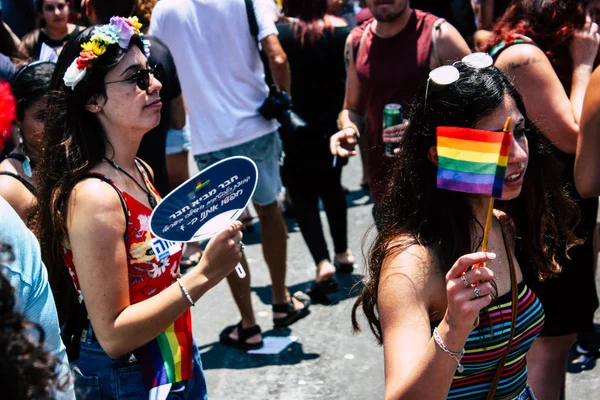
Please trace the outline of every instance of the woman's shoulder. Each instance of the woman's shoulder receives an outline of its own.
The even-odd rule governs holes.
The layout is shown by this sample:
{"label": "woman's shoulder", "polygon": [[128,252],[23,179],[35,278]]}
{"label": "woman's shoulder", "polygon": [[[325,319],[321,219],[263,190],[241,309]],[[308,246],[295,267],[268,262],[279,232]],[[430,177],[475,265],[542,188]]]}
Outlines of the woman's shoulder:
{"label": "woman's shoulder", "polygon": [[441,276],[441,272],[437,258],[431,248],[425,246],[419,243],[412,236],[406,235],[398,237],[391,242],[387,250],[387,255],[382,264],[382,276],[387,275],[392,276],[398,273],[407,278],[415,284],[424,285],[434,276]]}
{"label": "woman's shoulder", "polygon": [[496,66],[507,65],[513,70],[537,64],[546,63],[550,66],[550,63],[545,53],[538,46],[533,43],[519,43],[511,45],[496,55]]}
{"label": "woman's shoulder", "polygon": [[15,174],[20,174],[21,172],[18,167],[18,164],[16,164],[16,160],[14,160],[10,158],[7,158],[1,162],[0,165],[0,172],[7,172]]}

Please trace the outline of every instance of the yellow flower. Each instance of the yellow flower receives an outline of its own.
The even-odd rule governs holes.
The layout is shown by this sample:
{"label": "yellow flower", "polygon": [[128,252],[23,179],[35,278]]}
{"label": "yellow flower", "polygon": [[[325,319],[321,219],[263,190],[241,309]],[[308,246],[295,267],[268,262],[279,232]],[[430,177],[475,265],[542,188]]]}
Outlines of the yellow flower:
{"label": "yellow flower", "polygon": [[140,23],[137,16],[132,16],[134,17],[129,17],[127,20],[132,24],[135,30],[135,34],[138,36],[143,25]]}
{"label": "yellow flower", "polygon": [[83,51],[89,51],[93,52],[96,56],[100,56],[105,53],[106,49],[106,47],[100,43],[96,41],[89,41],[91,42],[84,43],[82,46]]}

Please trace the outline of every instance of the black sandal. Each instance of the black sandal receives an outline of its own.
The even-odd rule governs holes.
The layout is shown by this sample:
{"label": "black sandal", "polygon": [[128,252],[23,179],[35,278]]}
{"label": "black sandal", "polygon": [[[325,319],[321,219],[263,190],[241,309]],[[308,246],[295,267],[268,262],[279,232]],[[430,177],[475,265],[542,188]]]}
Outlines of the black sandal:
{"label": "black sandal", "polygon": [[[251,337],[261,333],[261,329],[259,325],[255,325],[255,326],[243,329],[241,320],[237,325],[233,325],[229,326],[222,331],[220,335],[220,343],[224,344],[224,345],[237,348],[243,350],[249,350],[258,349],[263,346],[263,339],[258,343],[247,343],[246,340]],[[236,341],[229,336],[237,327],[238,338]]]}
{"label": "black sandal", "polygon": [[316,303],[325,305],[329,305],[332,303],[328,296],[329,294],[337,292],[339,288],[338,282],[333,278],[320,282],[315,282],[312,287],[308,289],[307,293],[310,297],[313,303]]}
{"label": "black sandal", "polygon": [[[274,328],[284,328],[305,317],[310,313],[309,308],[311,301],[310,297],[306,294],[302,292],[297,292],[291,296],[290,302],[286,304],[272,304],[272,311],[275,313],[287,313],[287,316],[278,318],[273,318]],[[305,306],[299,310],[295,310],[293,298],[299,301]]]}
{"label": "black sandal", "polygon": [[354,262],[350,263],[343,263],[334,258],[334,265],[337,271],[344,273],[352,273],[354,268],[355,263]]}

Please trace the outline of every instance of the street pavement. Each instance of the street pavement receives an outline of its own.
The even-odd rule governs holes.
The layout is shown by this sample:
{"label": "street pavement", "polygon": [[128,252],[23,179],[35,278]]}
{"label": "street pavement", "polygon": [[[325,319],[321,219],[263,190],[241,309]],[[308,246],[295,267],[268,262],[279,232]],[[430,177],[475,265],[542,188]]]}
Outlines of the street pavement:
{"label": "street pavement", "polygon": [[[222,282],[203,297],[192,310],[195,339],[200,349],[209,391],[209,398],[213,400],[239,400],[354,399],[382,399],[384,391],[383,349],[377,345],[363,317],[362,321],[363,333],[352,333],[351,313],[364,271],[363,255],[374,236],[369,230],[372,224],[372,205],[367,194],[359,188],[359,180],[361,175],[360,160],[354,158],[344,169],[343,184],[351,190],[348,199],[349,245],[358,262],[353,274],[338,274],[342,289],[334,299],[334,305],[312,305],[310,315],[287,329],[272,330],[270,280],[260,244],[259,225],[255,224],[256,232],[245,234],[246,254],[251,268],[253,305],[264,336],[297,336],[299,340],[277,355],[254,355],[221,345],[218,340],[219,333],[228,325],[236,324],[240,318],[226,282]],[[315,275],[315,266],[294,220],[288,218],[288,265],[287,284],[292,292],[309,288]],[[585,363],[572,363],[567,379],[567,399],[600,399],[600,369],[593,361]],[[328,226],[323,212],[321,212],[324,229],[328,233]],[[330,251],[334,251],[332,242],[326,233]],[[600,325],[600,313],[595,320]]]}

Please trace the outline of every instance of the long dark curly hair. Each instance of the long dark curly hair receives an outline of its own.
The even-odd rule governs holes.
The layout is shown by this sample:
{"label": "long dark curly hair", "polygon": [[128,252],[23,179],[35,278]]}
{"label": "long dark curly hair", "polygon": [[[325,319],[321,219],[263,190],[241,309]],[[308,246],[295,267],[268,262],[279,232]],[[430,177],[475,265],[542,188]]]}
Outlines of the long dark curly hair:
{"label": "long dark curly hair", "polygon": [[[53,75],[49,97],[43,137],[43,153],[40,163],[36,186],[39,192],[34,230],[40,242],[43,259],[48,268],[50,281],[54,294],[61,324],[78,309],[74,286],[63,258],[63,247],[68,238],[66,226],[68,198],[73,188],[91,169],[101,161],[109,144],[105,133],[96,116],[85,109],[85,105],[95,96],[105,97],[105,78],[107,73],[119,63],[127,52],[116,44],[109,45],[105,53],[97,59],[85,78],[73,90],[64,84],[63,78],[67,69],[80,52],[82,44],[89,41],[93,33],[94,27],[85,30],[67,44],[60,55]],[[139,36],[132,36],[129,48],[136,46],[143,51],[143,44]]]}
{"label": "long dark curly hair", "polygon": [[587,9],[593,0],[519,0],[512,2],[504,14],[496,23],[492,31],[494,36],[483,49],[488,52],[498,43],[503,40],[510,41],[514,34],[520,34],[530,37],[545,53],[565,88],[570,88],[571,72],[573,67],[569,47],[575,31],[583,28],[585,22]]}
{"label": "long dark curly hair", "polygon": [[[555,259],[556,254],[566,251],[566,243],[575,240],[569,228],[573,225],[576,217],[576,206],[559,184],[560,165],[553,155],[553,148],[528,117],[521,97],[502,72],[494,67],[475,69],[461,63],[456,63],[460,73],[459,81],[442,87],[431,82],[428,91],[424,86],[409,112],[410,123],[400,148],[400,153],[394,157],[390,180],[384,197],[375,216],[379,231],[368,253],[368,279],[353,308],[352,319],[354,330],[360,330],[357,318],[357,310],[361,307],[378,342],[382,344],[382,333],[377,309],[379,280],[382,266],[385,259],[415,244],[427,247],[437,259],[444,275],[460,256],[476,251],[480,244],[471,241],[474,233],[482,234],[483,228],[476,219],[469,199],[463,193],[437,189],[436,184],[437,166],[428,159],[429,148],[436,145],[436,127],[441,126],[472,127],[482,118],[491,114],[502,104],[506,96],[512,97],[525,119],[525,131],[529,148],[529,165],[520,196],[510,201],[496,203],[515,223],[517,234],[523,238],[526,253],[543,278],[559,273],[560,268]],[[399,245],[396,241],[399,237],[410,237]]]}
{"label": "long dark curly hair", "polygon": [[51,399],[57,390],[61,390],[64,383],[59,382],[57,366],[59,361],[44,350],[44,331],[39,325],[24,319],[22,315],[15,311],[14,289],[4,275],[3,267],[0,267],[0,383],[3,398],[12,399]]}

